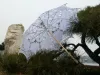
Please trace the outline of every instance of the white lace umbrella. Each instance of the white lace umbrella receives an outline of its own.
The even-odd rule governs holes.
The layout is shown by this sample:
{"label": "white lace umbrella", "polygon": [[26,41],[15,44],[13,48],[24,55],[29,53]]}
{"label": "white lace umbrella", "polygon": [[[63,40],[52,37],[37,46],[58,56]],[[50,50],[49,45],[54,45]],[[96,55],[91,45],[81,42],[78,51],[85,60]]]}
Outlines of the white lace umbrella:
{"label": "white lace umbrella", "polygon": [[[73,8],[69,8],[64,5],[62,6],[61,6],[57,8],[51,10],[44,13],[34,22],[24,34],[23,40],[21,48],[21,51],[20,52],[25,54],[26,56],[30,56],[31,54],[36,53],[36,51],[43,49],[56,50],[58,50],[60,46],[58,44],[55,40],[51,35],[52,34],[56,39],[57,40],[61,42],[64,35],[64,33],[66,30],[70,25],[70,18],[76,15],[76,14],[78,10],[79,9]],[[49,33],[50,31],[51,33],[51,34]]]}

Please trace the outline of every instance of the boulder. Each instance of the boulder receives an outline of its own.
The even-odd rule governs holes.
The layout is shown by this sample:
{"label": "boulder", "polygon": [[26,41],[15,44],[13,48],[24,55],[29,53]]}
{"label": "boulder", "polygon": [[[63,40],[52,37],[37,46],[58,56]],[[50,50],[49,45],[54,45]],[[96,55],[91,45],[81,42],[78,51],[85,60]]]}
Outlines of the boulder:
{"label": "boulder", "polygon": [[18,53],[20,49],[21,41],[22,43],[22,38],[24,30],[24,26],[21,24],[12,24],[12,25],[8,27],[8,29],[5,39],[4,44],[5,42],[5,53],[11,54],[16,53]]}

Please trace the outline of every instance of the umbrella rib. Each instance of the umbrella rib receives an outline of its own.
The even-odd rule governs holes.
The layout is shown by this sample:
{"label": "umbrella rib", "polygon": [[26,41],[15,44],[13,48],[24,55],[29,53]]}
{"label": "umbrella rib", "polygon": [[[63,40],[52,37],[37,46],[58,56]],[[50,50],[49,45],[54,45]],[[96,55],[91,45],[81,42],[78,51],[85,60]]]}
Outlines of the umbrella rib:
{"label": "umbrella rib", "polygon": [[47,24],[48,26],[49,16],[49,12],[48,10],[48,15]]}
{"label": "umbrella rib", "polygon": [[39,34],[34,37],[31,38],[34,39],[41,34],[45,32],[45,30],[39,33]]}
{"label": "umbrella rib", "polygon": [[52,19],[50,23],[53,21],[57,13],[57,11],[56,11],[53,18]]}

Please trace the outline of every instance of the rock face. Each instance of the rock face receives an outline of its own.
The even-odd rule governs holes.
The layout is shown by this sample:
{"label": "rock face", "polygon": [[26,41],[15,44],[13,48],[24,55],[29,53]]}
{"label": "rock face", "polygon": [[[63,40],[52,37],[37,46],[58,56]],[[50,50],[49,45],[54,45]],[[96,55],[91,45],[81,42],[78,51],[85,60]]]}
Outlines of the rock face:
{"label": "rock face", "polygon": [[5,39],[5,53],[11,54],[16,53],[18,53],[20,49],[21,41],[22,43],[22,38],[24,30],[24,28],[22,24],[11,24],[13,25],[9,26]]}

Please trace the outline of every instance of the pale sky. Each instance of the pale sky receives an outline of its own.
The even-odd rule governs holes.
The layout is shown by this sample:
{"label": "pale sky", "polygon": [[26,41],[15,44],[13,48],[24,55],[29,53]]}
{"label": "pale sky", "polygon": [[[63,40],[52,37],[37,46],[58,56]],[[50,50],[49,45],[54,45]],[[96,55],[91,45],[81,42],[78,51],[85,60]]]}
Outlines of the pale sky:
{"label": "pale sky", "polygon": [[58,7],[66,3],[67,3],[68,8],[69,7],[76,8],[83,8],[87,6],[92,6],[96,5],[100,3],[100,0],[0,0],[0,43],[3,42],[7,31],[8,26],[12,24],[20,24],[20,23],[24,25],[26,31],[27,28],[28,30],[28,28],[40,15],[46,11],[47,11],[54,8]]}

